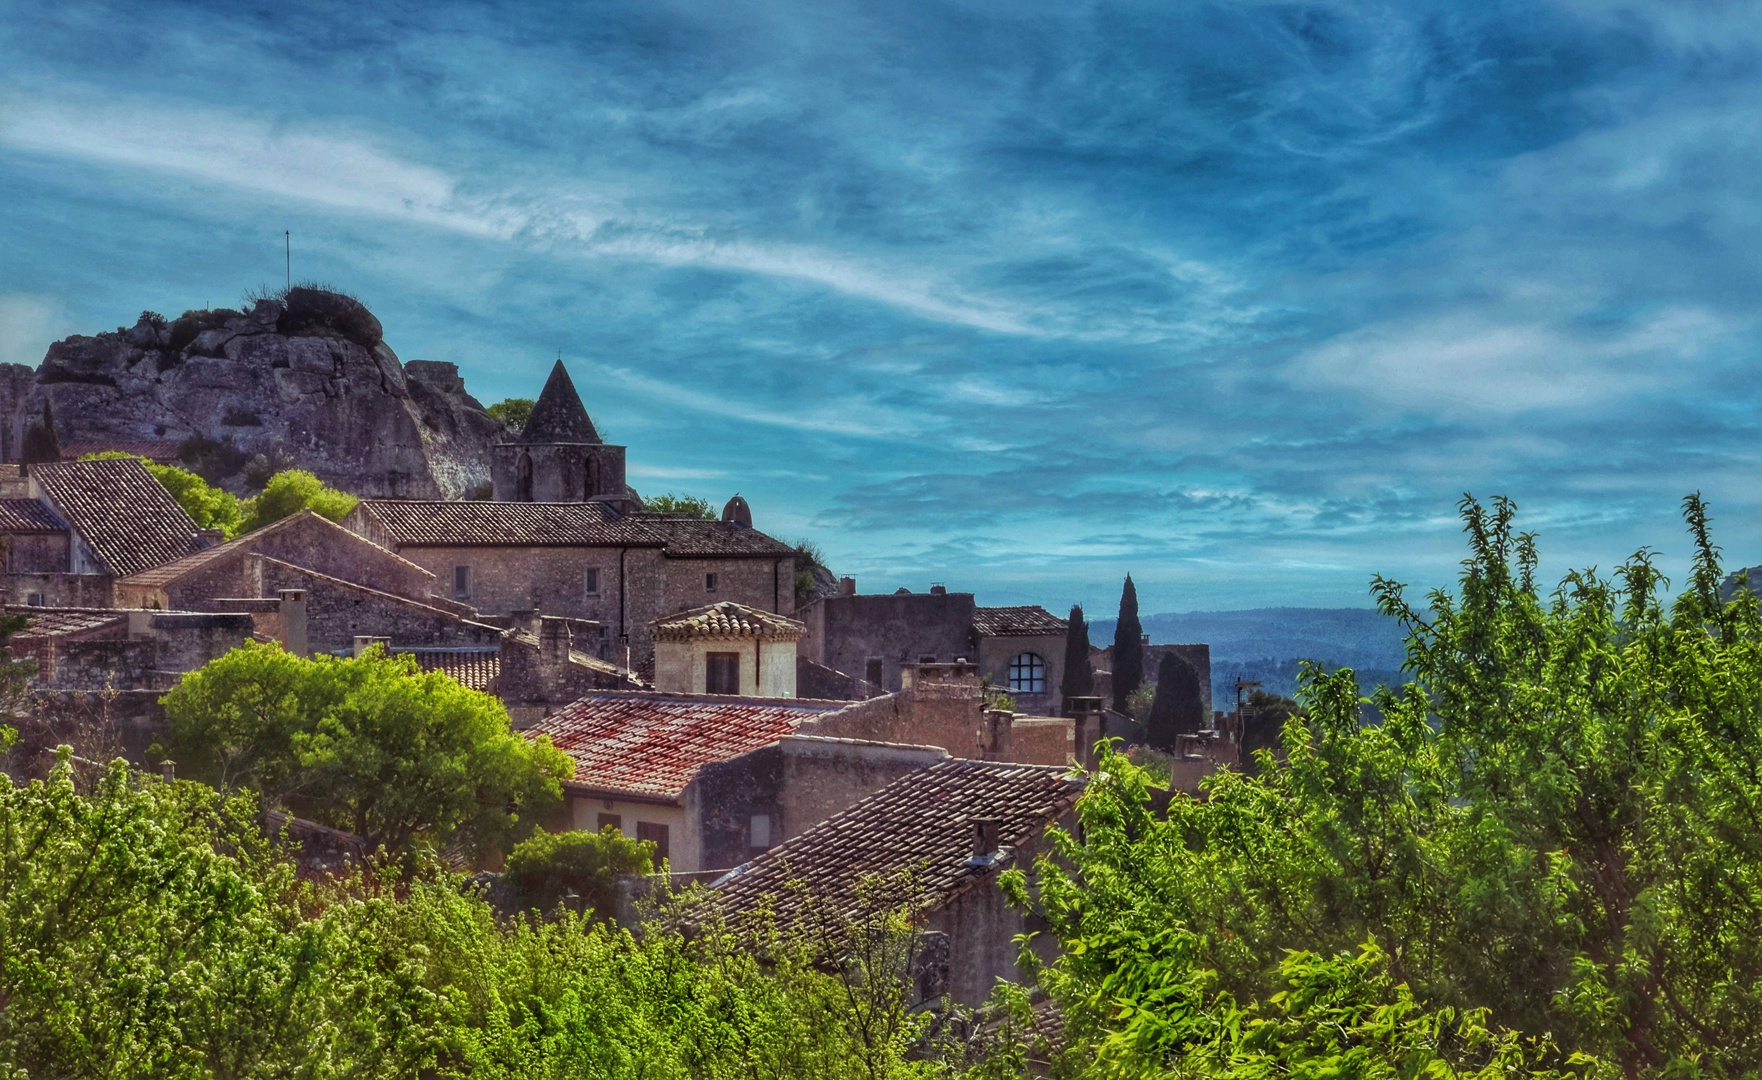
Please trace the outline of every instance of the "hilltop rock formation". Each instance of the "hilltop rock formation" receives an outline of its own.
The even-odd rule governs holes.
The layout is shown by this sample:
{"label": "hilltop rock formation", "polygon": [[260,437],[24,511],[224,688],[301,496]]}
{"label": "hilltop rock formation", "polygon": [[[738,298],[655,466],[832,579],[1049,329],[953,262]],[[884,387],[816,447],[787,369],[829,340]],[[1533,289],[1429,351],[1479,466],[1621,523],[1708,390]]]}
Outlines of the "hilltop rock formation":
{"label": "hilltop rock formation", "polygon": [[152,440],[181,443],[185,460],[200,461],[201,471],[239,488],[249,462],[259,453],[276,465],[306,468],[333,485],[361,495],[462,499],[487,488],[490,447],[503,429],[466,390],[454,364],[422,361],[403,364],[383,339],[380,322],[359,302],[334,292],[296,287],[280,298],[258,300],[249,313],[227,309],[187,313],[173,322],[146,312],[133,328],[58,341],[35,372],[21,365],[0,365],[0,446],[6,460],[18,461],[29,425],[40,419],[48,400],[61,445]]}

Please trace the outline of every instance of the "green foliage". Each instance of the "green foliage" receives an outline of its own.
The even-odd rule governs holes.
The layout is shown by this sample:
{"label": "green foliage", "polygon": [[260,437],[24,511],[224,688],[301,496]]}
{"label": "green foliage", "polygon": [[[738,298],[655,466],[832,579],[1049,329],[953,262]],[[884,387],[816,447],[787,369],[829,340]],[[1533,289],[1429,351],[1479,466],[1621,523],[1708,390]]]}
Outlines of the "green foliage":
{"label": "green foliage", "polygon": [[518,398],[508,398],[487,407],[486,411],[492,419],[503,425],[510,432],[519,433],[529,419],[536,403],[534,399]]}
{"label": "green foliage", "polygon": [[163,700],[170,729],[165,748],[185,772],[229,791],[249,786],[301,816],[354,833],[393,852],[457,840],[481,851],[499,847],[561,802],[560,780],[572,774],[572,762],[543,737],[530,742],[512,731],[504,708],[496,697],[463,687],[443,673],[422,673],[408,655],[388,656],[379,648],[358,657],[303,659],[271,645],[250,642],[188,675]]}
{"label": "green foliage", "polygon": [[451,875],[432,870],[402,879],[370,867],[338,879],[299,880],[276,848],[260,837],[250,796],[223,797],[202,784],[143,781],[118,761],[82,796],[65,756],[48,779],[20,788],[0,779],[0,1067],[6,1076],[150,1078],[403,1078],[722,1080],[807,1077],[873,1080],[931,1075],[932,1066],[907,1061],[899,1045],[864,1041],[863,977],[824,973],[801,951],[779,948],[762,960],[710,922],[690,939],[660,924],[640,935],[566,915],[554,921],[502,919]]}
{"label": "green foliage", "polygon": [[1067,1010],[1073,1039],[1133,1075],[1193,1075],[1247,1067],[1259,1075],[1442,1075],[1572,1071],[1640,1077],[1747,1077],[1762,1068],[1762,637],[1762,607],[1748,591],[1722,602],[1718,559],[1698,497],[1685,504],[1695,555],[1687,591],[1668,604],[1650,551],[1640,551],[1607,579],[1580,570],[1546,593],[1535,585],[1535,540],[1515,533],[1510,503],[1462,505],[1470,549],[1456,594],[1439,591],[1415,608],[1395,582],[1376,581],[1380,606],[1407,626],[1410,685],[1372,695],[1382,721],[1370,724],[1352,672],[1311,669],[1283,732],[1284,760],[1262,751],[1259,775],[1218,774],[1200,800],[1176,794],[1164,819],[1151,812],[1142,772],[1107,750],[1080,804],[1081,836],[1056,834],[1057,857],[1037,864],[1038,897],[1066,953],[1041,979]]}
{"label": "green foliage", "polygon": [[804,537],[797,540],[793,545],[799,554],[796,560],[796,572],[794,578],[796,601],[798,607],[808,602],[812,595],[816,584],[816,579],[813,570],[817,568],[827,570],[823,549],[813,540]]}
{"label": "green foliage", "polygon": [[269,479],[260,494],[244,502],[239,532],[248,532],[308,509],[332,521],[341,521],[360,501],[354,496],[327,486],[313,474],[304,470],[290,469],[278,473]]}
{"label": "green foliage", "polygon": [[1140,684],[1127,699],[1124,712],[1135,719],[1148,717],[1153,706],[1156,693],[1156,688],[1154,684]]}
{"label": "green foliage", "polygon": [[574,891],[588,912],[610,914],[620,876],[653,873],[654,843],[628,839],[616,827],[607,825],[597,833],[578,830],[552,834],[541,829],[512,848],[505,862],[502,879],[512,893],[519,908],[550,912],[563,902],[567,892]]}
{"label": "green foliage", "polygon": [[146,458],[119,451],[105,451],[83,456],[81,460],[137,458],[182,507],[199,528],[219,528],[228,539],[238,534],[242,517],[241,501],[225,489],[213,486],[194,472],[177,466],[158,464]]}
{"label": "green foliage", "polygon": [[1090,653],[1091,649],[1086,621],[1081,605],[1072,605],[1068,621],[1061,694],[1067,707],[1072,697],[1093,695],[1095,678]]}
{"label": "green foliage", "polygon": [[1138,602],[1134,583],[1128,573],[1124,582],[1115,630],[1111,661],[1112,667],[1113,708],[1137,719],[1147,716],[1149,711],[1132,712],[1132,702],[1144,680],[1143,632],[1138,613]]}
{"label": "green foliage", "polygon": [[1145,722],[1146,739],[1153,746],[1166,750],[1173,747],[1177,735],[1197,732],[1206,726],[1203,692],[1197,673],[1191,664],[1176,653],[1165,651],[1159,664],[1154,698]]}
{"label": "green foliage", "polygon": [[718,520],[720,515],[709,500],[701,497],[688,495],[677,495],[670,492],[643,498],[644,509],[648,512],[685,515],[712,521]]}
{"label": "green foliage", "polygon": [[21,450],[21,461],[25,464],[52,463],[60,460],[61,452],[59,441],[55,428],[50,401],[45,397],[41,419],[30,424],[24,435]]}

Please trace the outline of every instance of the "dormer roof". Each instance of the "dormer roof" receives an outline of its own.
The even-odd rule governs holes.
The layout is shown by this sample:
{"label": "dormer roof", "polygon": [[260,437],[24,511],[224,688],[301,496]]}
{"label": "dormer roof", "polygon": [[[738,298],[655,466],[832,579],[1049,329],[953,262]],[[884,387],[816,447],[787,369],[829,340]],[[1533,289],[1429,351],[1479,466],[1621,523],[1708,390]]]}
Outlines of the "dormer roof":
{"label": "dormer roof", "polygon": [[597,444],[602,441],[562,363],[557,360],[530,416],[515,441],[524,444],[579,443]]}

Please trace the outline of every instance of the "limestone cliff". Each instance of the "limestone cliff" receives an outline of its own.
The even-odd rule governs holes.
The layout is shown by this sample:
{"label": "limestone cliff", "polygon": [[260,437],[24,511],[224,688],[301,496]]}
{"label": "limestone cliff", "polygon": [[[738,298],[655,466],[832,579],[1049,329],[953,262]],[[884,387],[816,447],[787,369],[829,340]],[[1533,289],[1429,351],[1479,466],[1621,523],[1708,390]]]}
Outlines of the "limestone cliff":
{"label": "limestone cliff", "polygon": [[489,481],[489,447],[502,428],[466,390],[454,364],[419,361],[402,364],[383,338],[380,323],[365,307],[344,295],[297,287],[279,298],[258,300],[249,313],[227,309],[188,313],[172,322],[147,314],[132,328],[56,341],[35,373],[20,365],[0,365],[0,444],[7,460],[19,460],[25,433],[49,401],[59,444],[154,440],[179,442],[204,473],[239,488],[253,456],[310,470],[334,486],[362,495],[461,499]]}

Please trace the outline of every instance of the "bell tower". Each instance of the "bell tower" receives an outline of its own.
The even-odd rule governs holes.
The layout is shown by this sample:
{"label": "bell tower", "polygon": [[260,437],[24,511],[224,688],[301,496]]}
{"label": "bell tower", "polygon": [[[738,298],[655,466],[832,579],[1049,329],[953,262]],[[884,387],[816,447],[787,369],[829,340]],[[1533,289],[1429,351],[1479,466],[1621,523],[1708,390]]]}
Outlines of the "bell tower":
{"label": "bell tower", "polygon": [[506,436],[493,447],[492,470],[493,498],[498,501],[547,502],[603,502],[621,513],[636,509],[625,481],[625,447],[603,443],[560,359],[555,364],[526,424],[518,434]]}

